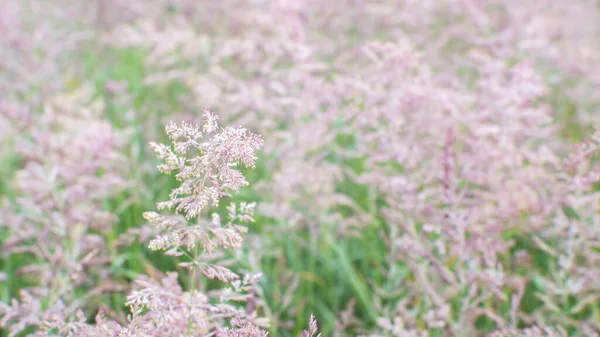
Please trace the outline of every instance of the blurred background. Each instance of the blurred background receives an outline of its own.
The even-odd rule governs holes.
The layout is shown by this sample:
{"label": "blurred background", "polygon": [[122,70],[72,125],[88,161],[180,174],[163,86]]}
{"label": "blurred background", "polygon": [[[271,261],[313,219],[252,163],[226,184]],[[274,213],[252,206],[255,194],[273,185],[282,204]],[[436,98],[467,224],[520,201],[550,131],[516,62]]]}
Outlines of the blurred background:
{"label": "blurred background", "polygon": [[[600,120],[600,1],[592,0],[555,1],[549,0],[179,0],[0,0],[0,303],[0,336],[53,335],[47,322],[72,321],[81,308],[84,321],[93,324],[100,307],[108,319],[127,324],[127,296],[140,276],[158,280],[168,271],[178,271],[183,291],[191,283],[173,257],[146,249],[157,230],[142,217],[179,184],[174,177],[161,174],[149,142],[170,142],[163,130],[169,121],[203,124],[203,110],[213,111],[223,126],[243,126],[265,139],[255,167],[242,170],[249,184],[229,200],[233,202],[258,202],[255,216],[240,250],[228,250],[211,257],[238,273],[262,273],[260,280],[240,307],[262,320],[270,336],[298,336],[313,313],[324,336],[487,336],[498,330],[561,326],[556,336],[597,336],[600,332],[600,229],[598,221],[597,124]],[[216,281],[202,279],[199,289],[207,293],[223,287]],[[225,215],[228,201],[209,211]]]}

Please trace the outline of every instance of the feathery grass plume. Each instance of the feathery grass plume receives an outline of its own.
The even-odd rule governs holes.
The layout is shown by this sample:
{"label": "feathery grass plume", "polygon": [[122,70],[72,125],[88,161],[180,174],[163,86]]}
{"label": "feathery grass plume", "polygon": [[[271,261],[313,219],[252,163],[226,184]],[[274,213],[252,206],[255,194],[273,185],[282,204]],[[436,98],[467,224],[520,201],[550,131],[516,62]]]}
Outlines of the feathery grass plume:
{"label": "feathery grass plume", "polygon": [[[594,186],[599,179],[597,162],[599,151],[598,142],[600,134],[597,130],[590,139],[574,146],[572,152],[563,162],[564,172],[557,176],[557,183],[565,184],[566,191],[561,210],[557,209],[550,225],[538,232],[534,238],[535,246],[547,255],[548,272],[537,277],[537,282],[544,291],[535,295],[543,304],[535,314],[535,323],[542,325],[558,324],[566,328],[574,328],[583,336],[598,334],[600,330],[600,324],[591,312],[595,310],[596,303],[600,297],[600,285],[590,281],[600,276],[600,230],[597,225],[599,218],[598,214],[600,194]],[[574,298],[578,299],[574,302],[570,301]]]}
{"label": "feathery grass plume", "polygon": [[68,95],[58,95],[47,101],[43,114],[20,126],[22,130],[16,140],[22,166],[17,172],[11,188],[15,198],[4,202],[0,228],[8,230],[8,235],[2,243],[2,258],[22,257],[26,264],[16,271],[18,279],[28,286],[20,290],[21,304],[14,299],[11,306],[0,304],[1,325],[15,335],[30,326],[42,325],[43,321],[52,316],[61,315],[67,319],[72,318],[78,308],[93,308],[102,294],[123,289],[113,278],[109,268],[112,249],[106,237],[117,220],[116,215],[106,210],[104,201],[128,186],[123,173],[125,161],[121,153],[124,143],[123,135],[102,119],[103,105],[93,102],[84,89]]}
{"label": "feathery grass plume", "polygon": [[[187,220],[197,217],[206,206],[217,206],[221,198],[230,196],[232,192],[236,192],[248,183],[242,174],[234,165],[241,164],[247,167],[253,167],[256,159],[256,151],[262,146],[263,139],[241,127],[235,128],[219,128],[217,122],[217,117],[208,111],[204,112],[205,123],[202,127],[184,122],[180,127],[172,123],[166,126],[166,131],[173,143],[173,148],[163,144],[151,143],[159,158],[165,162],[158,167],[161,172],[168,174],[176,172],[175,178],[182,183],[170,193],[170,200],[156,204],[158,209],[175,208],[175,213],[184,213],[185,219],[174,216],[163,216],[155,212],[148,212],[143,215],[150,222],[167,231],[167,235],[158,237],[150,243],[150,249],[179,249],[182,245],[191,250],[199,242],[209,255],[218,246],[225,248],[239,248],[241,241],[240,232],[245,232],[245,228],[233,222],[245,223],[253,221],[254,204],[242,203],[238,208],[234,205],[229,206],[229,222],[223,226],[218,215],[214,213],[211,223],[204,225],[189,226]],[[188,159],[186,153],[198,150],[198,155]]]}
{"label": "feathery grass plume", "polygon": [[[365,110],[355,118],[361,133],[360,150],[366,159],[367,169],[359,178],[359,182],[376,187],[386,202],[381,212],[389,228],[389,257],[408,267],[411,276],[403,279],[403,284],[411,289],[399,302],[391,301],[389,310],[397,313],[383,315],[400,321],[406,329],[424,333],[447,331],[448,335],[474,334],[481,330],[474,325],[477,320],[487,320],[490,327],[504,327],[518,323],[519,317],[500,314],[495,305],[507,305],[513,313],[518,310],[524,279],[517,275],[511,277],[504,262],[514,243],[504,235],[517,227],[523,236],[543,229],[564,200],[566,186],[556,180],[560,160],[557,155],[557,130],[551,124],[551,110],[541,101],[546,93],[544,85],[528,61],[523,60],[510,67],[505,60],[491,55],[473,55],[473,64],[479,75],[472,88],[457,80],[448,82],[443,76],[436,76],[424,61],[421,52],[406,39],[396,44],[375,42],[365,46],[365,53],[372,63],[364,68],[368,91],[364,90]],[[419,310],[410,310],[418,304]]]}
{"label": "feathery grass plume", "polygon": [[[256,315],[256,311],[248,312],[227,302],[245,302],[249,297],[248,293],[255,287],[261,275],[247,275],[240,281],[239,276],[224,266],[206,262],[204,256],[211,257],[218,249],[241,248],[242,236],[247,230],[242,224],[253,222],[254,203],[229,204],[228,209],[228,222],[222,223],[219,215],[213,212],[211,221],[198,220],[196,225],[188,221],[197,217],[207,206],[217,206],[221,198],[230,196],[248,183],[236,166],[253,167],[257,158],[256,153],[262,145],[263,139],[242,127],[219,127],[217,116],[206,109],[203,115],[204,124],[200,126],[182,122],[180,126],[170,123],[166,126],[166,132],[174,145],[150,143],[163,163],[157,167],[165,174],[173,173],[181,185],[170,192],[170,200],[156,204],[158,209],[175,209],[176,215],[164,215],[154,212],[144,212],[144,217],[164,232],[150,242],[149,248],[153,250],[167,250],[167,255],[186,256],[189,260],[178,264],[190,270],[191,276],[190,290],[186,292],[180,291],[176,293],[171,289],[154,288],[147,284],[128,296],[128,303],[136,313],[145,308],[151,310],[138,319],[150,322],[160,321],[170,332],[160,331],[163,336],[219,334],[223,336],[235,336],[246,333],[258,336],[264,334],[255,324],[265,324]],[[209,279],[218,279],[231,287],[217,292],[217,302],[213,304],[209,299],[213,296],[199,292],[196,277],[198,271]],[[225,328],[225,319],[229,319],[238,327],[232,330]],[[165,300],[170,299],[180,304],[164,306]],[[177,274],[170,274],[171,283],[176,282]],[[186,216],[177,216],[181,212]]]}
{"label": "feathery grass plume", "polygon": [[316,337],[322,337],[322,334],[319,333],[317,336],[318,330],[318,324],[316,319],[312,313],[309,319],[309,325],[307,330],[303,330],[302,335],[302,337]]}
{"label": "feathery grass plume", "polygon": [[[103,335],[169,337],[192,336],[266,336],[266,332],[262,330],[266,323],[264,319],[257,317],[257,310],[249,310],[234,303],[247,302],[261,275],[246,275],[242,278],[223,266],[204,262],[219,248],[239,248],[242,240],[240,234],[247,230],[241,224],[253,221],[254,204],[242,203],[238,206],[231,204],[228,208],[229,222],[223,226],[216,212],[210,222],[193,225],[186,221],[198,216],[204,207],[217,204],[221,198],[237,191],[248,183],[235,167],[238,162],[247,167],[253,166],[256,159],[256,152],[262,144],[262,138],[242,128],[218,127],[216,116],[205,110],[205,123],[201,126],[184,123],[179,127],[173,124],[167,125],[166,129],[174,147],[152,143],[153,148],[165,162],[158,167],[165,173],[176,172],[177,179],[181,181],[181,186],[171,193],[171,203],[159,203],[158,208],[175,207],[177,212],[183,212],[188,217],[167,216],[152,212],[144,213],[145,217],[167,233],[150,242],[151,249],[169,250],[168,255],[189,257],[189,261],[181,262],[180,266],[191,270],[191,283],[188,292],[181,287],[178,280],[179,274],[172,272],[158,280],[143,275],[135,281],[135,288],[127,297],[126,305],[130,307],[132,312],[125,324],[104,318],[103,311],[99,312],[95,324],[88,324],[83,314],[71,315],[57,315],[47,322],[29,320],[32,325],[44,325],[43,336],[59,333],[69,336],[99,336]],[[197,277],[198,271],[210,279],[215,278],[227,284],[226,288],[208,292],[200,291]],[[199,152],[188,158],[193,149]],[[229,329],[227,321],[235,327]],[[12,306],[18,311],[18,303]]]}

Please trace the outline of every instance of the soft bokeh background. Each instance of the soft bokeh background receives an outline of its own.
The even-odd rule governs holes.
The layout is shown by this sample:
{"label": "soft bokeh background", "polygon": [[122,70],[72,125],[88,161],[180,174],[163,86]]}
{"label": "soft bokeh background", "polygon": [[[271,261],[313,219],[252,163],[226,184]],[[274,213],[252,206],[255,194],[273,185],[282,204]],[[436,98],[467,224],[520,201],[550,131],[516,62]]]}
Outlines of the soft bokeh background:
{"label": "soft bokeh background", "polygon": [[[242,169],[249,185],[201,215],[208,220],[213,211],[225,217],[229,203],[257,202],[256,211],[240,249],[220,251],[206,258],[239,273],[262,273],[256,284],[245,288],[243,301],[234,305],[273,336],[294,336],[309,328],[309,315],[314,314],[324,336],[491,336],[570,336],[600,335],[600,235],[597,156],[600,137],[594,130],[600,119],[600,2],[596,0],[334,0],[151,0],[0,0],[0,232],[0,335],[61,335],[60,327],[72,321],[93,325],[69,333],[84,337],[103,324],[95,315],[103,311],[107,321],[127,327],[132,290],[152,288],[181,299],[196,291],[218,304],[219,281],[190,277],[177,258],[146,248],[158,231],[143,216],[180,184],[174,177],[160,173],[150,142],[170,143],[164,131],[169,121],[203,124],[204,109],[212,110],[223,126],[244,127],[265,139],[254,168]],[[180,308],[172,306],[152,336],[200,335],[178,327],[171,319]],[[215,336],[252,336],[248,331],[226,333],[215,329],[232,323],[218,316],[205,327]],[[97,335],[134,336],[107,324]],[[516,331],[534,326],[557,328],[553,331]],[[143,309],[151,313],[167,309],[159,306]]]}

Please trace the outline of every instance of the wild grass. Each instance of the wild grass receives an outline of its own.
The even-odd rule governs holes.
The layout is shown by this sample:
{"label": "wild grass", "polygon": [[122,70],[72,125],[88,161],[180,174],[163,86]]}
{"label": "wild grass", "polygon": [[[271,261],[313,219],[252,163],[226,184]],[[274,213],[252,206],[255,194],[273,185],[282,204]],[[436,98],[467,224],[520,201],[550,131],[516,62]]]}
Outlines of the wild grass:
{"label": "wild grass", "polygon": [[[0,68],[0,194],[4,197],[0,227],[0,327],[0,336],[24,335],[127,336],[207,336],[313,336],[319,331],[325,336],[597,336],[600,332],[600,286],[593,284],[600,274],[597,204],[598,108],[598,52],[585,47],[598,44],[598,29],[588,23],[600,17],[600,9],[584,0],[568,5],[505,1],[341,2],[322,9],[317,2],[285,1],[269,4],[251,1],[153,2],[146,7],[115,0],[96,1],[112,14],[99,22],[98,9],[58,0],[44,4],[29,0],[25,3],[70,17],[64,22],[43,19],[19,33],[0,39],[8,67]],[[202,125],[204,108],[214,111],[223,126],[244,127],[266,139],[253,167],[239,168],[249,185],[205,209],[191,226],[208,222],[213,212],[226,220],[229,206],[257,202],[257,210],[241,244],[204,259],[195,245],[167,255],[147,248],[157,232],[143,216],[182,184],[174,176],[161,174],[150,143],[171,144],[164,127],[172,120]],[[20,178],[31,163],[50,173],[53,168],[75,170],[68,158],[91,163],[85,151],[77,158],[77,148],[45,148],[53,139],[90,136],[83,149],[100,137],[80,128],[106,121],[116,138],[109,151],[90,153],[114,165],[81,174],[62,172],[52,195],[65,195],[71,210],[85,204],[85,214],[74,218],[48,200],[41,177],[37,191]],[[255,287],[223,276],[224,283],[200,275],[198,265],[186,264],[188,258],[228,268],[238,275],[261,273]],[[56,55],[52,53],[61,39],[49,33],[54,27],[82,32],[89,37]],[[24,28],[0,15],[0,31],[11,32]],[[107,212],[115,219],[108,222],[87,214],[88,210]],[[89,185],[80,196],[70,197],[69,186]],[[227,287],[234,287],[241,302],[227,302]],[[23,242],[11,242],[23,228],[32,231]],[[32,78],[14,77],[13,69],[27,69]],[[45,244],[61,253],[41,254],[39,244]],[[5,13],[18,7],[18,1],[8,0]],[[52,232],[59,222],[67,229],[59,235]],[[64,119],[85,120],[77,128]],[[20,10],[22,18],[42,14]],[[45,120],[57,122],[57,128],[45,127]],[[118,184],[102,178],[114,174]],[[34,299],[22,296],[26,289]]]}

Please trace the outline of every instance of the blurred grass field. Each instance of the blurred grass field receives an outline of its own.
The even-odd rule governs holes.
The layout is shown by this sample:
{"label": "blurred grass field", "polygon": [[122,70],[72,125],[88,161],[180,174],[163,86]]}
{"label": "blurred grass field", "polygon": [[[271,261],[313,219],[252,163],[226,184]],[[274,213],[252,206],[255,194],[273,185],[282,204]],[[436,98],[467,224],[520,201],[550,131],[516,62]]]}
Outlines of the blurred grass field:
{"label": "blurred grass field", "polygon": [[[318,238],[307,232],[297,235],[288,225],[259,216],[250,229],[249,237],[256,236],[266,237],[271,246],[261,248],[268,252],[257,256],[248,243],[243,251],[241,261],[259,259],[263,277],[260,284],[270,307],[276,312],[283,310],[294,314],[287,317],[268,316],[274,323],[270,331],[271,336],[295,336],[300,333],[307,317],[312,313],[320,318],[323,334],[329,337],[333,334],[338,313],[348,309],[346,305],[352,299],[356,299],[356,316],[369,326],[375,326],[377,317],[372,296],[373,286],[370,281],[382,286],[383,298],[394,300],[407,291],[398,286],[409,273],[407,267],[386,261],[386,248],[380,234],[388,230],[381,219],[366,226],[360,237],[338,237],[333,228],[322,228]],[[118,198],[106,200],[106,206],[120,218],[111,233],[102,233],[110,240],[116,240],[120,235],[143,225],[142,212],[152,209],[155,200],[166,200],[170,190],[177,186],[175,179],[159,175],[155,169],[147,169],[148,161],[157,163],[155,159],[147,156],[148,142],[153,141],[166,141],[160,121],[184,108],[180,101],[187,89],[176,81],[158,86],[148,87],[144,85],[145,71],[144,61],[147,51],[136,48],[108,48],[99,50],[91,45],[80,62],[84,62],[86,71],[83,76],[69,78],[69,85],[73,91],[83,83],[92,83],[96,98],[105,104],[107,117],[116,129],[133,129],[128,142],[128,154],[137,160],[138,166],[131,169],[129,177],[138,182],[136,189],[123,192]],[[113,251],[111,270],[115,278],[130,282],[143,273],[152,275],[157,270],[163,272],[177,270],[173,260],[157,252],[150,252],[142,242],[134,242],[128,251]],[[574,143],[580,141],[590,134],[591,127],[578,124],[577,115],[591,112],[581,111],[556,87],[550,98],[564,138]],[[12,257],[0,261],[0,266],[9,278],[0,286],[1,301],[8,302],[28,282],[17,274],[16,270],[30,262],[25,258]],[[12,149],[14,144],[4,142],[0,153],[2,157],[0,191],[9,198],[13,197],[7,187],[19,166],[19,161]],[[270,173],[259,156],[258,166],[244,173],[251,184],[230,201],[261,201],[261,196],[251,189],[254,183],[268,178]],[[132,94],[135,119],[127,118],[127,107],[114,102],[106,90],[107,82],[125,82]],[[351,194],[366,211],[374,198],[378,209],[384,201],[377,199],[374,193],[359,186],[339,185],[339,190]],[[537,267],[546,268],[545,260],[549,258],[544,251],[533,249],[531,238],[523,237],[518,232],[513,234],[519,243],[518,247],[538,251],[534,257]],[[102,304],[126,313],[124,294],[115,294],[109,303]],[[544,303],[526,292],[524,305],[531,311]],[[257,272],[256,265],[238,262],[235,269]],[[294,328],[279,326],[276,322],[294,321]],[[384,270],[393,270],[393,278],[384,279]],[[353,169],[358,172],[362,164],[349,162]],[[223,203],[219,210],[223,214],[227,203]],[[529,291],[540,285],[529,284]],[[600,308],[596,307],[596,314],[600,320]],[[188,280],[181,280],[183,284],[188,284]]]}
{"label": "blurred grass field", "polygon": [[[260,290],[267,304],[264,314],[271,321],[269,336],[299,336],[308,317],[313,314],[318,318],[323,336],[335,336],[340,315],[352,303],[355,316],[363,327],[376,328],[381,308],[404,297],[410,290],[402,287],[404,279],[414,277],[408,267],[388,258],[389,247],[384,238],[396,236],[379,213],[386,203],[376,190],[345,181],[336,186],[337,191],[350,196],[365,212],[374,214],[374,221],[361,227],[360,236],[340,235],[336,226],[321,226],[318,233],[305,230],[299,232],[283,220],[258,216],[250,228],[241,251],[227,254],[235,261],[232,269],[238,272],[261,272]],[[100,233],[111,246],[125,233],[145,226],[141,213],[154,209],[157,200],[167,200],[169,193],[178,184],[175,178],[159,174],[156,168],[158,161],[150,154],[148,142],[167,142],[163,125],[175,114],[184,113],[201,115],[201,111],[188,111],[189,105],[183,101],[189,97],[189,88],[176,79],[152,86],[144,84],[149,72],[145,61],[152,50],[137,47],[129,48],[107,47],[89,43],[72,63],[84,64],[82,73],[67,74],[65,93],[74,92],[85,86],[91,86],[94,98],[105,106],[105,116],[117,130],[128,130],[126,154],[130,159],[128,173],[134,187],[121,192],[117,197],[105,200],[106,208],[119,217],[109,233]],[[128,249],[110,251],[112,279],[130,283],[142,274],[155,275],[159,272],[181,271],[171,257],[147,250],[145,242],[131,243]],[[561,136],[567,143],[576,144],[592,134],[594,126],[581,123],[581,117],[598,111],[598,106],[582,106],[563,92],[563,87],[552,84],[550,72],[546,79],[551,90],[548,100],[553,109],[555,121],[561,128]],[[0,259],[0,269],[7,277],[0,281],[0,301],[7,302],[19,295],[19,290],[33,282],[17,273],[20,268],[32,262],[29,257],[11,255]],[[10,186],[21,164],[12,141],[3,139],[0,148],[0,194],[13,201],[16,196]],[[243,170],[249,183],[231,202],[247,201],[260,203],[268,198],[252,188],[258,182],[270,180],[271,173],[266,165],[265,154],[260,153],[256,168]],[[554,258],[536,246],[530,233],[515,230],[504,234],[517,243],[513,250],[523,249],[533,253],[532,263],[541,274],[552,275],[548,261]],[[544,293],[543,282],[529,282],[523,297],[522,311],[530,313],[546,304],[533,293]],[[119,102],[107,88],[113,83],[125,83],[132,102]],[[104,305],[120,313],[127,313],[124,294],[114,294]],[[334,160],[355,172],[365,170],[360,160]],[[343,148],[355,147],[355,140],[339,137],[336,144]],[[591,312],[579,313],[600,319],[600,302],[596,301]],[[476,324],[485,330],[493,329],[494,325],[490,319],[481,318]],[[570,312],[577,304],[577,298],[566,300],[570,305],[559,310]],[[229,200],[220,205],[216,212],[225,215]],[[0,226],[0,244],[9,234]],[[443,331],[432,332],[431,337],[443,337]],[[209,288],[217,285],[204,280],[202,286]],[[456,76],[468,78],[471,74],[468,70]],[[85,294],[86,289],[73,289],[75,293]],[[189,284],[189,280],[182,278],[180,284]],[[259,249],[252,248],[257,244],[263,245]],[[350,215],[352,210],[341,210]],[[0,330],[0,337],[7,333]]]}

